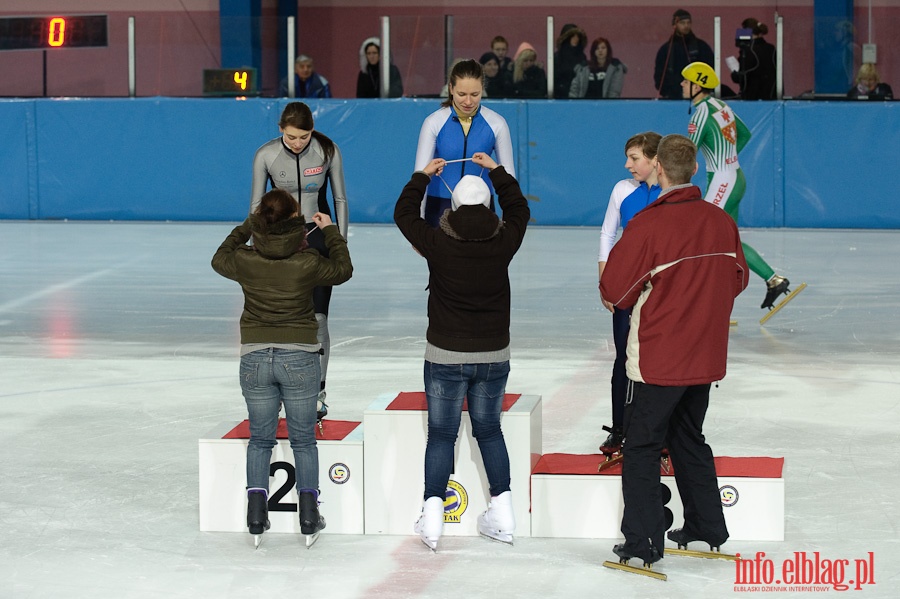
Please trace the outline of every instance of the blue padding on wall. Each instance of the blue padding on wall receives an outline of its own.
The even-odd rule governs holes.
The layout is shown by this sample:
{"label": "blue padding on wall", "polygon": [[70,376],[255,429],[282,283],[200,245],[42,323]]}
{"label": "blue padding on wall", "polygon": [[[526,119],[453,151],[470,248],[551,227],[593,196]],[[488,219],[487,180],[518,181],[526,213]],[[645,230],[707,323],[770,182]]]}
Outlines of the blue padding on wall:
{"label": "blue padding on wall", "polygon": [[805,102],[787,102],[785,106],[785,224],[790,227],[829,228],[900,228],[900,212],[897,208],[897,194],[891,189],[892,175],[900,146],[900,103],[840,102],[811,103]]}
{"label": "blue padding on wall", "polygon": [[27,219],[35,217],[30,213],[30,201],[37,199],[34,187],[36,174],[35,166],[36,152],[34,141],[35,130],[34,101],[11,101],[2,103],[0,113],[0,170],[2,177],[0,184],[0,219]]}
{"label": "blue padding on wall", "polygon": [[[41,219],[237,221],[244,218],[249,205],[251,165],[256,148],[279,134],[277,123],[286,99],[141,98],[133,99],[56,99],[0,100],[0,171],[5,175],[0,197],[0,219]],[[829,227],[900,228],[900,214],[892,207],[894,194],[874,190],[900,143],[900,119],[897,103],[735,102],[734,107],[754,135],[740,159],[749,183],[741,208],[742,227]],[[600,225],[614,183],[628,175],[624,168],[624,142],[636,132],[685,133],[688,119],[686,102],[624,101],[485,101],[508,120],[515,148],[518,178],[530,201],[536,225]],[[312,102],[317,128],[337,142],[344,158],[351,223],[391,223],[394,201],[412,172],[420,124],[440,103],[437,99],[351,100],[332,99]],[[706,189],[702,163],[694,182]]]}

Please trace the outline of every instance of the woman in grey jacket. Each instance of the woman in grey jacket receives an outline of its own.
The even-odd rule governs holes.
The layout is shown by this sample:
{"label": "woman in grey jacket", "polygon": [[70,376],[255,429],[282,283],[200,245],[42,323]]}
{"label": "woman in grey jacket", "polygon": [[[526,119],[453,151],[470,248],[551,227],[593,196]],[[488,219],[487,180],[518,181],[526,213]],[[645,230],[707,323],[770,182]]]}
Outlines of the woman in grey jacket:
{"label": "woman in grey jacket", "polygon": [[620,98],[624,82],[624,77],[627,72],[627,66],[619,60],[613,57],[610,42],[602,37],[598,37],[591,43],[590,59],[587,65],[579,65],[575,70],[575,75],[570,88],[569,98],[589,98],[593,99],[610,98]]}

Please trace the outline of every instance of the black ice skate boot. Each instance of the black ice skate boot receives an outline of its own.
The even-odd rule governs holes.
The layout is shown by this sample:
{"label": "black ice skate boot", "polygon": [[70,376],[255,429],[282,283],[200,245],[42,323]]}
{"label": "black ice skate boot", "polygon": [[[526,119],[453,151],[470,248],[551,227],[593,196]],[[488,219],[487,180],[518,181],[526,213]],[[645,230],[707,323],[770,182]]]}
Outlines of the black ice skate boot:
{"label": "black ice skate boot", "polygon": [[249,531],[254,537],[254,543],[257,549],[261,541],[262,534],[271,527],[268,519],[267,490],[260,488],[250,488],[248,491],[247,524]]}
{"label": "black ice skate boot", "polygon": [[601,453],[608,455],[620,451],[624,440],[624,434],[621,426],[614,425],[613,427],[603,426],[602,429],[609,432],[607,439],[599,446]]}
{"label": "black ice skate boot", "polygon": [[688,543],[696,541],[702,541],[708,544],[711,551],[720,551],[720,547],[727,539],[727,534],[724,539],[720,537],[707,539],[683,528],[679,528],[670,531],[666,534],[668,539],[676,543],[679,549],[687,549]]}
{"label": "black ice skate boot", "polygon": [[311,547],[317,540],[320,531],[326,527],[326,523],[324,517],[320,515],[318,508],[318,499],[319,491],[312,489],[302,489],[299,494],[299,519],[301,527],[301,533],[306,536],[306,544],[307,548]]}
{"label": "black ice skate boot", "polygon": [[768,308],[770,310],[774,308],[774,301],[782,294],[789,294],[789,289],[788,288],[790,283],[788,279],[774,274],[767,282],[767,291],[766,296],[761,305],[762,309]]}

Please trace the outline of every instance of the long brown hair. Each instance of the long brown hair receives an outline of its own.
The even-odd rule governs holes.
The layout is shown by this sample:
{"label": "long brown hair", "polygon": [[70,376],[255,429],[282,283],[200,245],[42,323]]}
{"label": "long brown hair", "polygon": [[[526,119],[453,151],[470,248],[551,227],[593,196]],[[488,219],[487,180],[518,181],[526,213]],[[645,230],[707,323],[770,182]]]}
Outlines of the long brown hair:
{"label": "long brown hair", "polygon": [[291,126],[304,131],[312,131],[312,135],[320,144],[325,154],[325,159],[330,162],[334,154],[334,144],[332,140],[314,129],[314,122],[312,113],[310,109],[305,103],[299,102],[291,102],[285,106],[279,121],[279,125],[282,129],[287,126]]}

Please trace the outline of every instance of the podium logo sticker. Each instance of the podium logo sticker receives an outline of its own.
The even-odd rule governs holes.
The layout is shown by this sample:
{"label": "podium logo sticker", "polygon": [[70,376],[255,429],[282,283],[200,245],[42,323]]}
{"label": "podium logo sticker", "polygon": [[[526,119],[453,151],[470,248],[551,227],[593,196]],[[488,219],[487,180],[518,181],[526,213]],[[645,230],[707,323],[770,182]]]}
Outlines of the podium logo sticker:
{"label": "podium logo sticker", "polygon": [[346,464],[340,463],[336,463],[329,468],[329,477],[332,482],[336,484],[344,484],[350,479],[350,469]]}
{"label": "podium logo sticker", "polygon": [[444,508],[444,523],[460,523],[462,515],[466,510],[468,506],[468,500],[467,493],[464,487],[456,481],[450,480],[445,493]]}
{"label": "podium logo sticker", "polygon": [[738,502],[739,494],[736,488],[730,485],[725,485],[719,488],[721,502],[724,507],[733,507]]}

